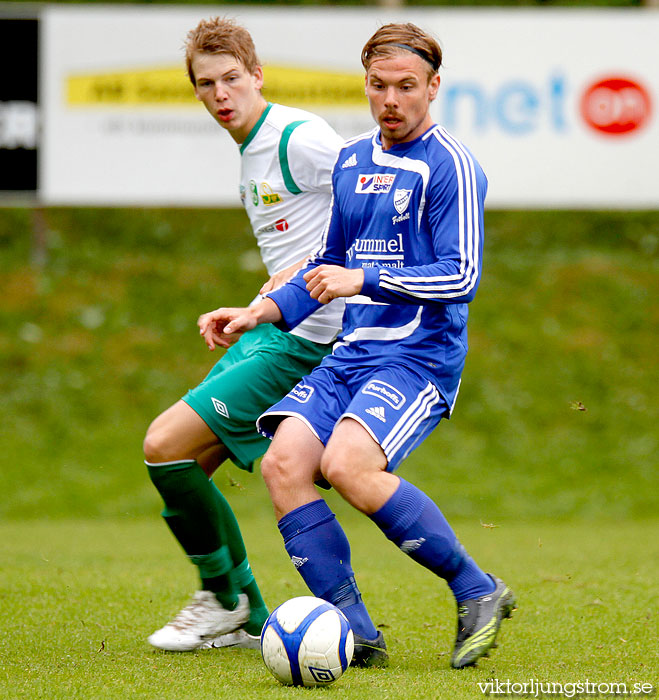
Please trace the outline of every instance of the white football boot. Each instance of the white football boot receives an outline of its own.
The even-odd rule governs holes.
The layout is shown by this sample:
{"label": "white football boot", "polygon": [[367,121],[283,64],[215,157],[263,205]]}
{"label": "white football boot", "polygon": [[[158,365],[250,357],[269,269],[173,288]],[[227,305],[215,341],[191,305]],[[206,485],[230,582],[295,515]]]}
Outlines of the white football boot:
{"label": "white football boot", "polygon": [[260,636],[255,636],[248,633],[245,629],[241,627],[235,631],[219,636],[214,639],[206,641],[200,648],[206,649],[213,648],[237,648],[252,649],[256,650],[260,649]]}
{"label": "white football boot", "polygon": [[183,652],[202,648],[205,643],[209,641],[238,629],[249,619],[250,613],[249,598],[244,594],[238,595],[238,606],[233,610],[227,610],[218,601],[213,592],[201,590],[195,593],[192,603],[182,609],[174,619],[162,628],[150,635],[148,639],[150,644],[162,650]]}

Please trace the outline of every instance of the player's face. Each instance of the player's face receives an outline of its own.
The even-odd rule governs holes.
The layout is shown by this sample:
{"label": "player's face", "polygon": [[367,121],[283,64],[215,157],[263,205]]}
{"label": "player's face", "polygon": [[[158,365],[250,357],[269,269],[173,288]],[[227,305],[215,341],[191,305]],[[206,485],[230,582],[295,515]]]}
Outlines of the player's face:
{"label": "player's face", "polygon": [[436,96],[440,81],[439,75],[435,75],[428,82],[428,70],[423,59],[412,53],[404,53],[375,59],[370,65],[366,75],[366,94],[368,98],[372,115],[380,126],[382,143],[385,150],[396,144],[411,141],[424,133],[433,123],[429,110],[430,104]]}
{"label": "player's face", "polygon": [[260,92],[263,82],[263,72],[258,66],[253,73],[248,72],[239,60],[228,54],[216,54],[194,53],[191,64],[195,80],[195,95],[204,105],[213,118],[223,127],[228,130],[237,143],[242,143],[258,120],[266,105],[265,101]]}

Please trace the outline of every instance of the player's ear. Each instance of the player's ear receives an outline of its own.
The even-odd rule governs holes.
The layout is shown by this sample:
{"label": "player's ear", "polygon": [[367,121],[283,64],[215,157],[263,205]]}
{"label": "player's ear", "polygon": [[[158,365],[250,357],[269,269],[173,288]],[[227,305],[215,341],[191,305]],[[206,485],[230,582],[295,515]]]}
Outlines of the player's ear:
{"label": "player's ear", "polygon": [[439,87],[441,80],[439,74],[435,74],[430,80],[429,85],[430,94],[429,92],[430,101],[432,101],[436,98]]}
{"label": "player's ear", "polygon": [[264,82],[264,76],[262,67],[259,65],[254,69],[253,74],[255,88],[260,91],[263,86]]}

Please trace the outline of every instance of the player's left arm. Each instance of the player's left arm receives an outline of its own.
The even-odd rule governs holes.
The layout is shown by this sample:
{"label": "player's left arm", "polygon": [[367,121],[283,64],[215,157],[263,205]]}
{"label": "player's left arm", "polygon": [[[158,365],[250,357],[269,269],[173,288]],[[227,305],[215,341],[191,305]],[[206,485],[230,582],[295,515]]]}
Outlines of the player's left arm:
{"label": "player's left arm", "polygon": [[447,159],[434,172],[428,187],[426,209],[424,213],[432,239],[432,245],[435,259],[427,264],[398,268],[377,266],[364,269],[364,281],[362,293],[376,301],[392,303],[429,304],[469,303],[474,297],[481,277],[483,242],[483,206],[487,188],[487,181],[477,162],[464,154],[457,162]]}

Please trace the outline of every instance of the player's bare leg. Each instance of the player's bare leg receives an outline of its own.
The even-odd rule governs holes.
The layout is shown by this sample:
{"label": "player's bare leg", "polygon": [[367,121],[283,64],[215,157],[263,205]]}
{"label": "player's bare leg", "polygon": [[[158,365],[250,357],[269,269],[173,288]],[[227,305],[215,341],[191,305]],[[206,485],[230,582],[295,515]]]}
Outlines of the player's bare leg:
{"label": "player's bare leg", "polygon": [[144,453],[147,462],[160,463],[187,459],[198,460],[199,456],[216,448],[219,444],[218,438],[196,412],[183,401],[179,400],[156,418],[149,427],[144,442]]}
{"label": "player's bare leg", "polygon": [[324,446],[305,424],[294,416],[282,421],[278,427],[270,447],[262,459],[261,466],[262,474],[270,495],[277,520],[295,509],[318,499],[319,495],[313,483],[320,477],[320,464]]}
{"label": "player's bare leg", "polygon": [[223,443],[218,443],[197,456],[197,461],[209,478],[212,476],[219,466],[221,464],[230,457],[230,452]]}
{"label": "player's bare leg", "polygon": [[387,459],[381,447],[360,423],[350,418],[345,418],[338,423],[331,436],[322,457],[321,472],[343,498],[355,508],[368,515],[380,509],[391,497],[399,486],[399,477],[385,471],[387,466]]}

